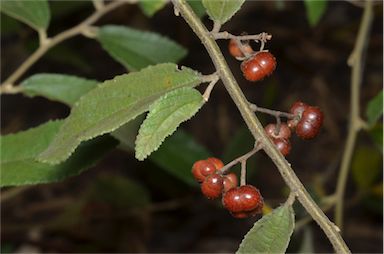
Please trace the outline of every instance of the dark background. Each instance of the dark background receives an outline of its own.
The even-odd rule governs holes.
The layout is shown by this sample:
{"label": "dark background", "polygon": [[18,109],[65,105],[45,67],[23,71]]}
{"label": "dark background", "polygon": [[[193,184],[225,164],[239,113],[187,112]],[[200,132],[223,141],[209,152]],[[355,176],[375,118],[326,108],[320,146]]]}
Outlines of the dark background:
{"label": "dark background", "polygon": [[[2,251],[41,252],[234,252],[245,234],[258,218],[239,220],[232,218],[218,202],[205,200],[198,188],[190,187],[149,161],[137,162],[133,154],[115,149],[95,167],[77,176],[55,184],[47,184],[29,187],[1,205],[1,239]],[[245,81],[240,71],[239,62],[229,56],[226,41],[218,41],[225,56],[247,98],[260,106],[286,111],[294,101],[300,100],[320,107],[325,114],[324,128],[319,136],[310,142],[292,138],[293,149],[287,158],[299,177],[317,200],[334,192],[341,157],[347,133],[348,123],[350,76],[351,71],[346,62],[353,48],[363,10],[345,1],[330,1],[326,13],[317,26],[311,28],[307,21],[303,2],[287,1],[281,6],[272,1],[247,1],[239,12],[222,28],[234,34],[269,32],[274,38],[265,46],[277,57],[277,68],[272,76],[256,84]],[[215,156],[227,162],[234,158],[227,155],[249,150],[252,146],[252,140],[237,109],[222,85],[218,82],[209,101],[192,120],[182,124],[182,128],[193,135],[196,141],[205,147]],[[105,81],[127,71],[116,62],[93,40],[78,36],[63,43],[38,61],[21,79],[40,72],[70,74]],[[203,46],[182,19],[173,15],[173,8],[169,5],[150,18],[146,17],[136,5],[126,5],[102,18],[97,24],[119,24],[160,33],[178,42],[190,51],[181,64],[208,74],[214,71],[213,65]],[[382,253],[382,196],[360,196],[352,178],[347,184],[344,237],[353,252]],[[41,98],[28,98],[21,95],[2,95],[1,100],[1,131],[3,135],[36,126],[50,119],[65,118],[69,113],[69,107]],[[1,59],[2,81],[15,70],[37,45],[36,33],[25,25],[17,24],[2,14]],[[361,107],[363,112],[368,101],[381,90],[383,82],[382,4],[375,6],[375,16],[370,37],[361,92]],[[287,189],[278,171],[267,157],[260,152],[249,166],[249,181],[260,189],[267,204],[273,208],[285,201]],[[47,34],[54,35],[80,22],[92,13],[93,7],[90,2],[50,2],[53,17]],[[315,252],[332,252],[332,247],[324,234],[315,223],[309,223],[305,229],[295,233],[288,251],[296,252],[302,245],[304,234],[312,234]],[[141,185],[147,194],[135,193],[132,204],[119,204],[121,192],[130,190],[120,186],[121,178]],[[363,132],[358,136],[357,147],[375,147],[368,133]],[[139,205],[142,195],[150,196],[151,204],[144,207]],[[306,215],[299,204],[295,209],[299,219]],[[260,115],[264,124],[274,121],[272,117]],[[375,183],[382,187],[382,172]],[[205,16],[204,23],[210,28],[212,22]],[[242,145],[241,149],[232,146],[236,141]],[[332,208],[327,214],[332,218]],[[107,196],[102,202],[100,196]]]}

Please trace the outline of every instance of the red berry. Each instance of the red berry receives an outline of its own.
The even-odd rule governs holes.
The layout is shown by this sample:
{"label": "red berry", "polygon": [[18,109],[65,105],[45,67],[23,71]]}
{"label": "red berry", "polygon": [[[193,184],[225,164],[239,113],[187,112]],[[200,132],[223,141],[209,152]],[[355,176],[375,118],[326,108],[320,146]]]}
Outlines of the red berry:
{"label": "red berry", "polygon": [[203,182],[207,176],[215,172],[216,170],[216,168],[214,164],[205,160],[200,160],[196,162],[195,162],[192,168],[192,173],[195,179],[199,182]]}
{"label": "red berry", "polygon": [[274,56],[270,53],[268,52],[259,52],[248,59],[242,62],[241,67],[241,69],[245,78],[250,81],[256,81],[260,80],[269,75],[275,70],[276,66],[276,60]]}
{"label": "red berry", "polygon": [[201,185],[201,190],[204,195],[209,199],[214,199],[219,198],[222,193],[224,187],[223,182],[223,178],[219,173],[215,173],[206,177],[206,178]]}
{"label": "red berry", "polygon": [[279,134],[278,132],[276,135],[276,124],[268,124],[265,128],[265,130],[268,136],[272,138],[278,138],[289,139],[291,135],[291,131],[287,124],[283,123],[280,126]]}
{"label": "red berry", "polygon": [[290,111],[295,117],[287,122],[289,128],[294,129],[297,125],[300,120],[301,117],[304,111],[308,106],[308,105],[300,101],[296,101],[291,107]]}
{"label": "red berry", "polygon": [[281,153],[284,157],[285,156],[289,154],[291,149],[291,145],[289,141],[290,140],[279,138],[275,139],[273,139],[273,142],[277,148]]}
{"label": "red berry", "polygon": [[308,106],[308,105],[300,101],[296,101],[291,107],[290,112],[295,115],[298,115],[300,118],[301,116],[304,111]]}
{"label": "red berry", "polygon": [[[233,57],[238,58],[244,57],[244,55],[242,51],[240,49],[235,39],[231,39],[229,42],[229,44],[228,48],[230,53]],[[247,53],[251,54],[254,52],[250,45],[245,43],[243,43],[243,51]]]}
{"label": "red berry", "polygon": [[301,118],[296,127],[296,133],[300,138],[305,139],[311,139],[318,135],[319,132],[322,125],[324,116],[320,109],[317,107],[308,106],[304,111]]}
{"label": "red berry", "polygon": [[226,175],[225,174],[223,183],[224,185],[224,192],[228,192],[227,191],[238,186],[238,181],[237,177],[234,173],[230,173]]}
{"label": "red berry", "polygon": [[214,165],[218,171],[220,169],[223,167],[224,167],[224,166],[223,162],[219,159],[214,157],[211,157],[206,160],[207,161],[211,163],[214,164]]}
{"label": "red berry", "polygon": [[242,218],[255,215],[255,214],[260,213],[263,206],[263,199],[258,189],[251,185],[244,185],[239,187],[231,189],[225,193],[223,197],[222,202],[225,208],[230,211],[233,216],[238,218]]}

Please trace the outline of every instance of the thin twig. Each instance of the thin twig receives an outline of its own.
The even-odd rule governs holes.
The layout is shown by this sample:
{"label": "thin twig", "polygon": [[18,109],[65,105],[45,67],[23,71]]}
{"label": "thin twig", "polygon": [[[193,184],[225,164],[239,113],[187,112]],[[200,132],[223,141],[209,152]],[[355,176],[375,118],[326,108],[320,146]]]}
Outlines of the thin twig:
{"label": "thin twig", "polygon": [[221,24],[220,23],[215,21],[213,27],[212,31],[210,32],[213,34],[218,34],[221,28]]}
{"label": "thin twig", "polygon": [[[130,3],[134,3],[138,0],[125,0],[123,1],[115,1],[107,5],[102,8],[97,10],[90,16],[85,20],[79,24],[69,29],[58,34],[52,38],[47,38],[44,43],[41,44],[35,52],[31,55],[19,66],[17,70],[6,79],[1,85],[4,86],[13,87],[15,82],[36,62],[51,48],[61,42],[77,35],[82,34],[82,32],[104,15],[113,10],[125,4]],[[14,91],[21,91],[19,90],[14,90],[9,88],[7,89],[0,89],[0,93],[14,93]]]}
{"label": "thin twig", "polygon": [[344,196],[347,179],[358,132],[363,128],[362,122],[360,116],[360,104],[359,100],[360,94],[360,88],[362,80],[362,73],[364,68],[363,63],[363,57],[366,51],[369,38],[369,33],[373,18],[373,6],[372,1],[365,1],[365,6],[363,15],[356,41],[355,46],[347,63],[352,67],[351,79],[350,104],[350,120],[348,134],[346,143],[339,172],[338,180],[336,188],[336,194],[338,201],[336,202],[335,217],[335,221],[339,228],[343,228],[343,216]]}
{"label": "thin twig", "polygon": [[230,168],[231,168],[237,164],[243,162],[241,161],[245,161],[248,159],[260,150],[262,149],[262,147],[261,143],[257,143],[252,150],[245,154],[233,160],[227,164],[222,168],[220,169],[221,173],[223,173],[224,174],[228,172]]}
{"label": "thin twig", "polygon": [[205,102],[209,101],[210,95],[215,85],[219,79],[219,77],[220,76],[216,75],[216,78],[215,78],[210,82],[202,96]]}
{"label": "thin twig", "polygon": [[265,108],[259,107],[257,105],[250,103],[249,102],[249,106],[251,110],[255,112],[259,112],[263,113],[268,114],[277,118],[281,117],[285,117],[289,119],[293,119],[295,116],[295,115],[290,113],[274,110],[269,109]]}
{"label": "thin twig", "polygon": [[229,39],[246,40],[263,41],[270,40],[272,37],[273,36],[264,32],[254,35],[244,35],[236,36],[225,31],[223,32],[215,33],[211,33],[212,37],[217,40],[220,39]]}
{"label": "thin twig", "polygon": [[247,160],[242,160],[241,163],[241,170],[240,185],[242,186],[246,185],[246,176],[247,168],[246,166]]}
{"label": "thin twig", "polygon": [[274,163],[285,181],[291,190],[296,193],[299,201],[319,225],[325,233],[332,244],[336,252],[341,253],[351,253],[335,226],[321,210],[314,201],[304,187],[286,160],[271,141],[266,134],[263,127],[258,119],[250,108],[247,100],[236,81],[224,58],[224,57],[214,38],[212,38],[210,34],[191,8],[185,0],[172,0],[173,4],[198,37],[205,47],[209,54],[217,70],[224,85],[240,112],[248,127],[255,139],[261,142],[264,150]]}

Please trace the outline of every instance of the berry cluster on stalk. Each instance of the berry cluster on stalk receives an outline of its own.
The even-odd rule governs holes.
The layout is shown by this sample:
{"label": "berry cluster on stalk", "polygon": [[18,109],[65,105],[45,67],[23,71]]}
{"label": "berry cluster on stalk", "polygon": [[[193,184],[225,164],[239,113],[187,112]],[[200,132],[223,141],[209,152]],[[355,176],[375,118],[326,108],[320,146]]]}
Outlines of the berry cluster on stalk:
{"label": "berry cluster on stalk", "polygon": [[246,218],[261,213],[263,205],[263,199],[258,189],[250,185],[246,185],[238,186],[238,181],[237,176],[233,173],[228,173],[226,174],[221,170],[224,166],[221,160],[212,157],[205,160],[200,160],[194,163],[192,170],[193,177],[201,184],[201,192],[209,199],[219,199],[222,195],[222,205],[236,218]]}

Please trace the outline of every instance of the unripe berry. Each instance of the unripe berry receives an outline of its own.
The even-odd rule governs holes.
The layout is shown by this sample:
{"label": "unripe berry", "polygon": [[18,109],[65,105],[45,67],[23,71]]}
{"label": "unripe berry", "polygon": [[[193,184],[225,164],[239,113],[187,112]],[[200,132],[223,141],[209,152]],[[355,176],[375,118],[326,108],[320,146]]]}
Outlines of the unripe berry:
{"label": "unripe berry", "polygon": [[224,193],[222,201],[223,205],[226,209],[230,211],[233,216],[239,218],[243,218],[254,215],[261,212],[263,205],[263,199],[258,189],[251,185],[244,185],[239,187],[231,189]]}
{"label": "unripe berry", "polygon": [[237,176],[233,173],[229,173],[222,178],[224,178],[223,185],[224,183],[224,187],[223,191],[226,192],[229,190],[238,186],[238,181]]}
{"label": "unripe berry", "polygon": [[[238,58],[245,57],[243,53],[240,49],[235,39],[231,39],[229,42],[228,48],[230,53],[233,57]],[[250,45],[246,43],[243,43],[243,51],[249,54],[251,54],[254,52]]]}
{"label": "unripe berry", "polygon": [[323,114],[318,107],[316,107],[308,106],[304,111],[301,118],[296,127],[296,135],[303,139],[311,139],[318,135],[319,132],[323,122],[323,118],[324,118]]}
{"label": "unripe berry", "polygon": [[268,136],[272,138],[278,138],[289,139],[291,135],[291,131],[287,124],[283,123],[280,125],[280,129],[278,134],[276,134],[276,129],[277,125],[275,124],[268,124],[265,128],[265,130]]}
{"label": "unripe berry", "polygon": [[224,168],[224,166],[223,162],[219,159],[214,157],[211,157],[206,160],[211,163],[215,166],[217,170],[221,169],[223,166]]}
{"label": "unripe berry", "polygon": [[281,153],[284,156],[288,155],[290,153],[291,147],[290,141],[286,139],[278,138],[279,139],[274,139],[272,140],[275,145],[277,148]]}
{"label": "unripe berry", "polygon": [[204,195],[209,199],[215,199],[220,197],[222,193],[224,187],[223,182],[223,177],[219,173],[215,173],[206,177],[206,178],[201,185],[201,190]]}
{"label": "unripe berry", "polygon": [[276,60],[274,56],[270,53],[268,52],[259,52],[254,55],[248,59],[242,62],[241,67],[241,69],[245,78],[250,81],[256,81],[260,80],[269,75],[275,70],[276,66]]}
{"label": "unripe berry", "polygon": [[195,162],[192,168],[192,173],[195,179],[199,182],[203,182],[207,176],[215,172],[216,170],[216,168],[214,164],[205,160],[200,160],[196,162]]}

